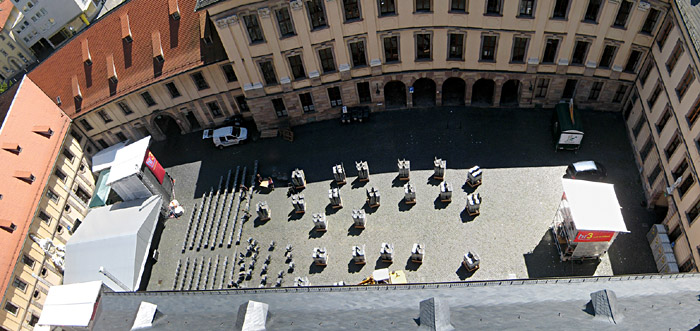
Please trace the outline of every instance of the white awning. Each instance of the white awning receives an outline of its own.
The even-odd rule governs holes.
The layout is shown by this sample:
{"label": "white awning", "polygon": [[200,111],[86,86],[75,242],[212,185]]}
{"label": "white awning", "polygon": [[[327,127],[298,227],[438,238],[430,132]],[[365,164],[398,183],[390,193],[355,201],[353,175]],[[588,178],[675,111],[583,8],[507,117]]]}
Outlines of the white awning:
{"label": "white awning", "polygon": [[151,137],[148,136],[128,145],[116,151],[116,154],[111,166],[111,172],[106,184],[109,185],[122,179],[135,174],[139,172],[143,164],[147,150],[149,146]]}
{"label": "white awning", "polygon": [[[162,200],[161,196],[153,196],[146,199],[133,200],[99,208],[93,208],[80,226],[69,240],[66,246],[64,283],[68,284],[99,280],[115,291],[134,291],[138,289],[144,268],[150,249],[152,239],[159,216]],[[104,274],[100,272],[100,268],[104,268]]]}
{"label": "white awning", "polygon": [[579,230],[629,232],[626,227],[616,195],[612,184],[586,181],[575,179],[562,179],[563,189],[567,199],[575,226]]}
{"label": "white awning", "polygon": [[74,326],[87,327],[93,315],[93,311],[102,286],[102,281],[90,281],[92,282],[79,283],[67,285],[52,286],[49,290],[47,297],[43,305],[43,309],[38,322],[39,325],[56,326]]}

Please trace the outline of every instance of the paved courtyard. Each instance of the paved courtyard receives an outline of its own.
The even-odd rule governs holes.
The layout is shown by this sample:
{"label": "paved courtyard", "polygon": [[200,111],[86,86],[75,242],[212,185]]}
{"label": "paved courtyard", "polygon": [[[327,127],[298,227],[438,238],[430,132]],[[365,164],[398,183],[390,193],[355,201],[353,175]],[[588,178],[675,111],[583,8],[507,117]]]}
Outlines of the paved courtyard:
{"label": "paved courtyard", "polygon": [[[370,275],[375,268],[405,271],[409,282],[427,282],[595,275],[613,275],[657,272],[645,235],[656,216],[639,204],[643,199],[642,188],[620,114],[583,112],[586,136],[579,152],[555,152],[549,129],[551,110],[443,108],[375,113],[369,123],[342,126],[335,120],[294,127],[295,141],[290,143],[280,138],[261,140],[221,150],[201,138],[201,132],[173,137],[152,147],[154,153],[175,180],[176,198],[187,208],[184,217],[167,221],[156,243],[161,256],[145,279],[149,290],[218,288],[227,283],[232,272],[237,276],[239,269],[234,263],[234,254],[245,250],[249,236],[260,242],[261,250],[251,278],[241,285],[248,287],[259,287],[263,262],[267,254],[271,256],[267,285],[273,287],[279,271],[285,271],[283,286],[291,286],[295,277],[306,276],[312,285],[329,285],[339,281],[354,285]],[[580,264],[560,262],[548,232],[562,192],[560,179],[569,163],[593,158],[608,167],[608,181],[614,184],[630,234],[621,234],[601,261]],[[272,192],[254,192],[250,204],[251,218],[242,227],[242,243],[229,248],[226,243],[236,231],[233,207],[227,229],[217,236],[224,245],[190,250],[191,236],[184,242],[192,207],[200,204],[203,195],[216,190],[221,177],[225,183],[228,170],[247,167],[246,183],[250,183],[253,166],[257,159],[262,176],[288,177],[293,168],[305,169],[308,184],[303,193],[307,201],[307,213],[300,217],[293,214],[284,179],[276,180],[278,188]],[[474,190],[482,195],[481,215],[471,218],[464,211],[467,193],[474,191],[463,186],[467,169],[475,165],[484,168],[484,183]],[[445,205],[438,200],[438,182],[430,179],[434,156],[448,160],[446,180],[454,185],[453,201]],[[411,160],[411,181],[417,188],[417,204],[411,207],[403,204],[403,182],[396,180],[398,158]],[[333,186],[331,167],[341,162],[345,165],[349,181],[339,189],[344,208],[337,210],[328,207],[328,189]],[[468,248],[482,257],[481,268],[473,274],[460,267],[461,257]],[[313,267],[311,255],[313,247],[326,247],[329,254],[328,267]],[[352,228],[351,209],[367,210],[368,226],[362,232]],[[311,213],[327,212],[329,231],[323,234],[314,233]],[[423,243],[426,248],[425,263],[418,265],[408,262],[412,243]],[[394,264],[387,265],[378,261],[381,242],[395,244]],[[357,182],[354,161],[368,160],[371,175],[368,183]],[[382,195],[380,207],[370,209],[365,203],[366,187],[377,187]],[[264,223],[256,219],[254,203],[267,201],[272,211],[272,219]],[[367,264],[359,267],[351,262],[353,245],[365,245]],[[214,230],[221,212],[216,212],[195,231],[200,236]],[[288,273],[283,250],[288,243],[293,246],[294,272]],[[275,251],[267,251],[271,240],[278,242]],[[227,202],[238,196],[229,193]],[[222,197],[219,209],[227,206]],[[246,270],[252,258],[246,257]],[[240,203],[244,210],[248,200]],[[188,248],[182,253],[183,242]]]}

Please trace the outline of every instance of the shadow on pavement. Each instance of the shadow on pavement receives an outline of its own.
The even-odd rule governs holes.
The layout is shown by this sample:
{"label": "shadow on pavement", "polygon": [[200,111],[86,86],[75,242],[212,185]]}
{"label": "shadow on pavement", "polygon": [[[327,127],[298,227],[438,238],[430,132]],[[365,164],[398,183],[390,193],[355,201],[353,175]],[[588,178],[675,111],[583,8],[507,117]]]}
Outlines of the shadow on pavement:
{"label": "shadow on pavement", "polygon": [[599,260],[589,260],[581,262],[568,261],[564,262],[561,261],[556,247],[551,234],[548,230],[544,235],[539,243],[532,252],[523,254],[527,269],[529,278],[565,277],[578,276],[592,276],[595,272],[600,262]]}

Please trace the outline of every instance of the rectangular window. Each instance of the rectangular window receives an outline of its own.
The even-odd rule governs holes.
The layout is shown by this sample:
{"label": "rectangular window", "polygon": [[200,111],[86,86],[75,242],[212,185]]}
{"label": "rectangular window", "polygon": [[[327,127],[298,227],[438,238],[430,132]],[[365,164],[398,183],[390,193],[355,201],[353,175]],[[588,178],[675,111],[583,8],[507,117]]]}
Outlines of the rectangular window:
{"label": "rectangular window", "polygon": [[235,97],[237,103],[240,111],[242,112],[246,112],[250,111],[249,106],[248,108],[247,102],[245,98],[245,96],[241,95]]}
{"label": "rectangular window", "polygon": [[302,108],[305,113],[313,112],[315,111],[315,107],[313,103],[313,99],[312,98],[311,93],[303,93],[299,95],[300,101],[302,105]]}
{"label": "rectangular window", "polygon": [[555,6],[553,12],[552,18],[557,19],[566,19],[567,11],[568,13],[569,0],[555,0]]}
{"label": "rectangular window", "polygon": [[593,101],[598,100],[601,91],[604,83],[602,82],[594,82],[590,91],[588,98],[588,100]]}
{"label": "rectangular window", "polygon": [[519,13],[518,17],[533,17],[534,9],[534,0],[521,0],[520,2]]}
{"label": "rectangular window", "polygon": [[431,34],[416,34],[416,60],[431,60]]}
{"label": "rectangular window", "polygon": [[278,84],[272,61],[267,61],[263,62],[260,62],[259,65],[263,75],[263,79],[264,79],[266,85],[276,85]]}
{"label": "rectangular window", "polygon": [[198,90],[204,90],[209,88],[210,87],[208,83],[206,81],[201,72],[197,72],[190,75],[194,83]]}
{"label": "rectangular window", "polygon": [[482,36],[482,40],[481,61],[494,61],[495,57],[497,37],[495,36]]}
{"label": "rectangular window", "polygon": [[357,20],[361,18],[360,13],[359,0],[343,0],[343,7],[345,19],[345,21],[356,20]]}
{"label": "rectangular window", "polygon": [[562,96],[563,99],[570,99],[574,97],[577,84],[577,80],[575,79],[567,79]]}
{"label": "rectangular window", "polygon": [[27,324],[32,327],[33,327],[37,324],[39,320],[39,316],[36,315],[32,313],[30,317],[29,321],[27,321]]}
{"label": "rectangular window", "polygon": [[628,120],[631,114],[631,110],[633,109],[634,104],[633,102],[629,102],[623,111],[623,116],[625,120]]}
{"label": "rectangular window", "polygon": [[17,315],[19,311],[19,307],[12,303],[8,301],[9,302],[6,302],[4,309],[11,314],[15,316]]}
{"label": "rectangular window", "polygon": [[680,135],[677,133],[665,149],[664,151],[667,159],[670,159],[677,149],[681,142],[681,140]]}
{"label": "rectangular window", "polygon": [[332,87],[327,89],[328,94],[331,106],[332,107],[338,107],[343,105],[342,101],[341,92],[339,87]]}
{"label": "rectangular window", "polygon": [[124,115],[128,115],[133,114],[133,112],[130,108],[125,102],[121,101],[119,102],[117,102],[118,107],[121,109]]}
{"label": "rectangular window", "polygon": [[105,110],[102,109],[97,111],[98,116],[102,119],[105,124],[113,121],[111,117]]}
{"label": "rectangular window", "polygon": [[221,109],[218,103],[219,102],[214,101],[212,102],[210,102],[206,103],[207,106],[213,117],[218,117],[223,116]]}
{"label": "rectangular window", "polygon": [[640,157],[642,161],[643,162],[644,162],[652,150],[653,144],[650,137],[647,140],[640,151]]}
{"label": "rectangular window", "polygon": [[449,50],[448,59],[456,59],[463,60],[464,44],[464,34],[449,34]]}
{"label": "rectangular window", "polygon": [[385,58],[385,63],[397,62],[399,61],[398,42],[398,36],[387,37],[383,38]]}
{"label": "rectangular window", "polygon": [[544,52],[542,59],[542,63],[554,63],[559,43],[559,39],[547,39]]}
{"label": "rectangular window", "polygon": [[31,269],[33,269],[35,265],[36,261],[27,255],[23,255],[23,260],[21,261]]}
{"label": "rectangular window", "polygon": [[17,277],[15,277],[13,282],[13,286],[17,288],[21,291],[23,292],[26,291],[27,285],[28,284]]}
{"label": "rectangular window", "polygon": [[486,14],[495,15],[500,15],[501,11],[501,1],[503,0],[487,0],[486,3]]}
{"label": "rectangular window", "polygon": [[645,84],[648,77],[653,67],[653,61],[650,60],[646,65],[640,74],[640,82],[642,86]]}
{"label": "rectangular window", "polygon": [[102,139],[98,139],[97,141],[100,146],[104,149],[109,147],[109,145],[106,141]]}
{"label": "rectangular window", "polygon": [[623,85],[619,85],[617,89],[613,98],[613,102],[616,103],[621,103],[627,91],[627,86]]}
{"label": "rectangular window", "polygon": [[661,167],[659,163],[657,161],[657,163],[647,177],[649,185],[652,186],[655,182],[661,172]]}
{"label": "rectangular window", "polygon": [[50,224],[52,217],[47,214],[43,211],[40,211],[38,214],[38,218],[45,222],[46,224]]}
{"label": "rectangular window", "polygon": [[584,21],[593,22],[597,22],[598,16],[602,3],[603,0],[589,0],[589,1],[584,17]]}
{"label": "rectangular window", "polygon": [[[692,224],[700,213],[700,201],[698,201],[687,213],[687,217],[690,224]],[[688,260],[688,261],[692,263],[693,259],[692,254]]]}
{"label": "rectangular window", "polygon": [[221,66],[223,72],[225,76],[228,83],[236,82],[237,81],[237,77],[234,70],[232,65],[230,64],[226,64]]}
{"label": "rectangular window", "polygon": [[668,71],[670,75],[671,74],[680,57],[684,52],[684,49],[680,41],[676,44],[676,45],[668,59],[666,63],[667,72]]}
{"label": "rectangular window", "polygon": [[613,45],[606,45],[602,54],[599,65],[600,68],[610,68],[613,62],[614,56],[616,52],[617,48],[617,46]]}
{"label": "rectangular window", "polygon": [[318,50],[319,57],[321,62],[322,69],[324,73],[330,73],[336,71],[332,48],[328,47],[330,48],[326,48]]}
{"label": "rectangular window", "polygon": [[415,11],[418,12],[430,12],[431,10],[431,0],[415,0]]}
{"label": "rectangular window", "polygon": [[46,196],[52,201],[56,204],[58,204],[59,200],[60,199],[58,195],[51,190],[50,189],[46,191]]}
{"label": "rectangular window", "polygon": [[243,16],[243,20],[245,24],[251,43],[262,42],[264,41],[262,30],[260,26],[256,15],[247,15]]}
{"label": "rectangular window", "polygon": [[64,172],[59,169],[55,169],[54,175],[55,174],[61,181],[65,182],[67,178],[67,176]]}
{"label": "rectangular window", "polygon": [[580,65],[584,64],[585,59],[590,43],[586,41],[577,41],[574,50],[571,61],[572,66],[573,65]]}
{"label": "rectangular window", "polygon": [[291,36],[295,35],[294,27],[291,18],[288,7],[283,7],[274,11],[276,16],[281,36],[284,37]]}
{"label": "rectangular window", "polygon": [[172,99],[182,96],[181,95],[179,91],[173,82],[168,82],[170,83],[166,83],[165,85]]}
{"label": "rectangular window", "polygon": [[613,27],[619,27],[624,28],[626,24],[633,5],[631,1],[623,0],[622,0],[619,7],[616,17],[613,24]]}
{"label": "rectangular window", "polygon": [[672,20],[669,20],[664,26],[663,28],[659,33],[657,37],[657,44],[660,50],[664,48],[663,47],[674,25]]}
{"label": "rectangular window", "polygon": [[450,10],[454,12],[466,12],[466,0],[451,0],[451,8]]}
{"label": "rectangular window", "polygon": [[675,90],[679,99],[680,102],[687,91],[689,87],[693,82],[695,78],[694,73],[692,67],[688,67],[688,68],[686,72],[678,85]]}
{"label": "rectangular window", "polygon": [[90,201],[91,197],[91,195],[87,193],[87,191],[80,186],[77,186],[74,191],[74,192],[82,202],[86,204]]}
{"label": "rectangular window", "polygon": [[64,148],[62,152],[62,153],[71,164],[74,161],[75,157],[73,153],[68,150],[69,149]]}
{"label": "rectangular window", "polygon": [[692,174],[689,173],[687,177],[683,180],[680,186],[678,187],[678,191],[681,197],[682,198],[683,198],[686,192],[691,188],[695,181],[692,175]]}
{"label": "rectangular window", "polygon": [[72,130],[71,129],[70,134],[78,143],[81,143],[82,139],[83,138],[81,134],[74,130]]}
{"label": "rectangular window", "polygon": [[327,26],[327,22],[325,13],[323,5],[323,0],[307,0],[306,3],[307,9],[311,24],[312,30],[322,28]]}
{"label": "rectangular window", "polygon": [[656,125],[656,129],[658,134],[660,135],[668,122],[671,118],[671,113],[669,108],[667,105],[667,107]]}
{"label": "rectangular window", "polygon": [[358,96],[359,96],[360,103],[369,103],[372,101],[371,98],[371,94],[369,84],[369,82],[359,82],[361,83],[357,83]]}
{"label": "rectangular window", "polygon": [[542,98],[546,97],[547,92],[550,81],[550,79],[546,78],[539,78],[537,80],[535,93],[535,97],[538,98]]}
{"label": "rectangular window", "polygon": [[124,133],[122,132],[116,132],[115,135],[120,142],[124,142],[128,139]]}
{"label": "rectangular window", "polygon": [[80,123],[86,131],[89,131],[94,129],[92,125],[85,119],[80,119],[79,121]]}
{"label": "rectangular window", "polygon": [[672,175],[673,179],[676,180],[681,176],[684,174],[688,167],[688,162],[686,158],[685,157],[678,166],[673,170]]}
{"label": "rectangular window", "polygon": [[380,16],[395,15],[396,13],[395,0],[376,0],[378,1]]}
{"label": "rectangular window", "polygon": [[356,41],[358,42],[353,42],[349,44],[353,67],[359,67],[367,65],[365,51],[364,41]]}
{"label": "rectangular window", "polygon": [[647,101],[648,103],[649,108],[653,108],[653,107],[658,99],[662,91],[662,86],[660,82],[657,82],[657,83],[652,93],[648,99]]}
{"label": "rectangular window", "polygon": [[632,129],[632,132],[635,138],[636,139],[637,139],[639,134],[644,126],[645,121],[645,117],[642,113],[642,115],[640,115],[636,123]]}
{"label": "rectangular window", "polygon": [[147,105],[149,107],[154,106],[157,104],[150,94],[149,92],[145,92],[141,93],[141,95],[142,98]]}
{"label": "rectangular window", "polygon": [[630,73],[634,73],[636,69],[638,63],[641,57],[642,53],[641,51],[636,50],[632,50],[629,57],[624,69],[624,71]]}
{"label": "rectangular window", "polygon": [[511,60],[511,62],[518,63],[525,63],[526,50],[528,41],[528,38],[520,37],[514,37],[513,44],[513,50]]}
{"label": "rectangular window", "polygon": [[284,104],[283,99],[279,98],[275,98],[277,99],[272,99],[273,107],[278,118],[289,116],[288,115],[286,108]]}
{"label": "rectangular window", "polygon": [[301,79],[305,79],[306,77],[305,71],[302,60],[301,55],[294,55],[288,57],[288,61],[291,69],[293,78],[296,80]]}
{"label": "rectangular window", "polygon": [[643,26],[641,30],[642,33],[652,34],[657,22],[660,15],[660,13],[657,9],[651,8],[650,8]]}

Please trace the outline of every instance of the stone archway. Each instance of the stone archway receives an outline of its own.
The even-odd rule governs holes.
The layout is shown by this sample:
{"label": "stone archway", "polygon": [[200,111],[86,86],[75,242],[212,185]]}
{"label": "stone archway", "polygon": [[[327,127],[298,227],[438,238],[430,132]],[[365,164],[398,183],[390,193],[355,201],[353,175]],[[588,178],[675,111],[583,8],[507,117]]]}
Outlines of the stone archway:
{"label": "stone archway", "polygon": [[465,106],[465,96],[466,84],[464,80],[460,78],[456,77],[451,77],[444,82],[442,86],[442,106]]}
{"label": "stone archway", "polygon": [[519,80],[512,79],[505,82],[502,86],[500,102],[500,106],[516,106],[519,104],[519,100],[521,84]]}
{"label": "stone archway", "polygon": [[493,104],[493,99],[495,87],[495,82],[490,79],[485,79],[483,78],[476,81],[473,86],[472,91],[472,100],[471,104],[475,106],[489,106]]}
{"label": "stone archway", "polygon": [[167,138],[171,136],[177,136],[181,135],[184,130],[183,129],[175,118],[171,114],[167,113],[162,113],[155,115],[152,119],[152,126],[158,130],[161,135],[158,140],[162,140]]}
{"label": "stone archway", "polygon": [[427,78],[420,78],[413,83],[414,91],[412,97],[414,107],[431,107],[436,105],[436,86],[435,82],[431,79]]}
{"label": "stone archway", "polygon": [[385,109],[392,109],[405,108],[407,104],[406,95],[406,87],[404,83],[400,81],[391,81],[385,84],[384,89]]}

